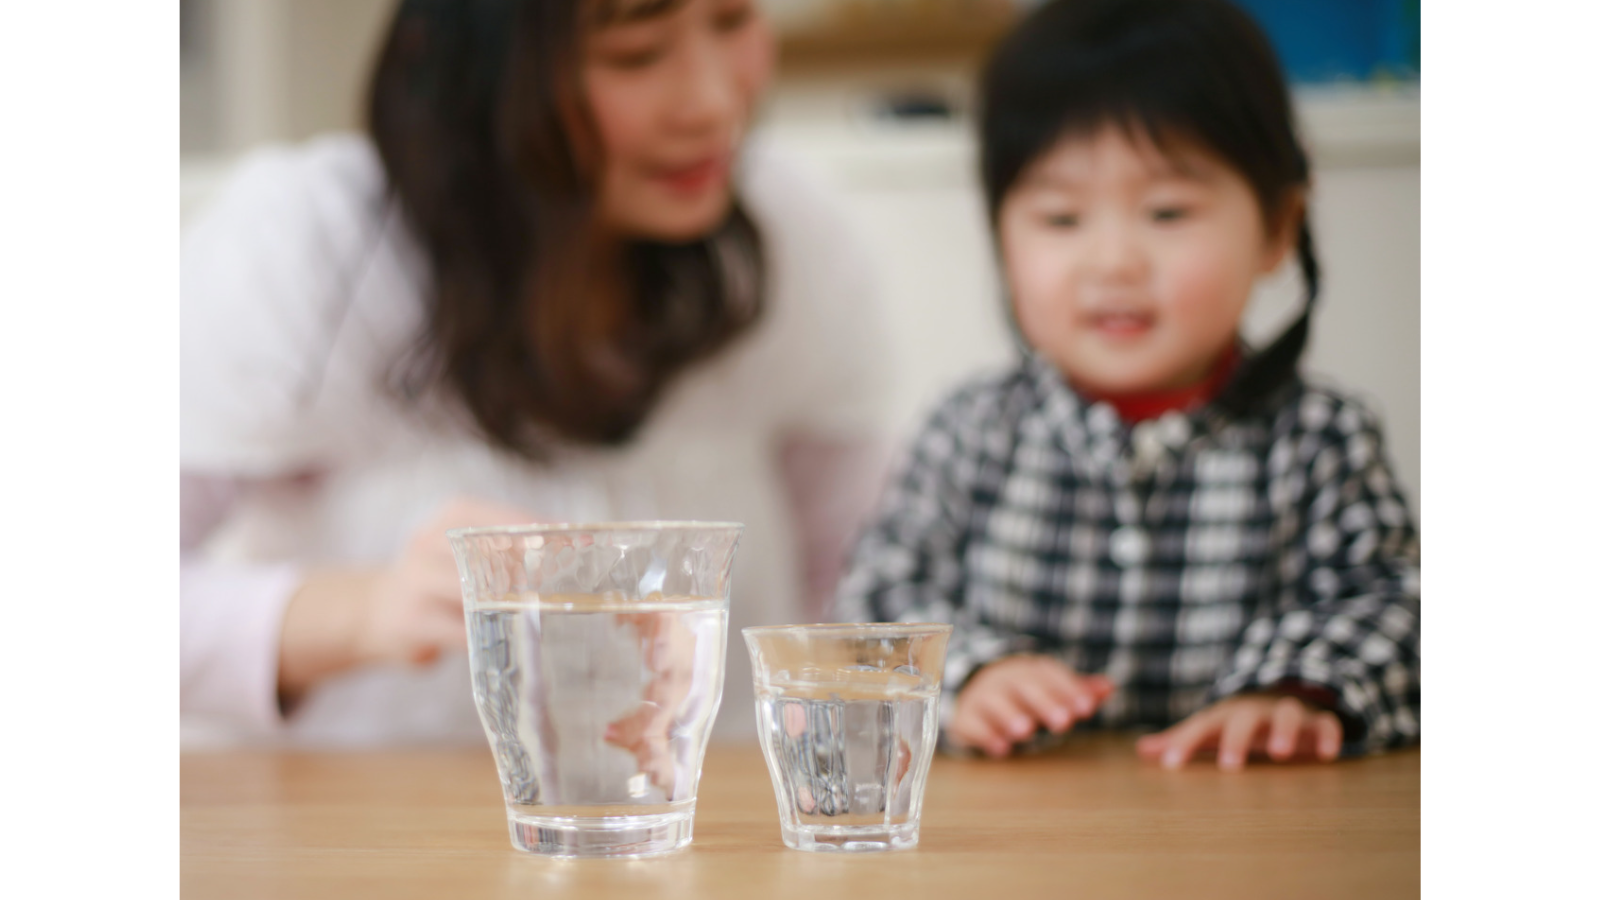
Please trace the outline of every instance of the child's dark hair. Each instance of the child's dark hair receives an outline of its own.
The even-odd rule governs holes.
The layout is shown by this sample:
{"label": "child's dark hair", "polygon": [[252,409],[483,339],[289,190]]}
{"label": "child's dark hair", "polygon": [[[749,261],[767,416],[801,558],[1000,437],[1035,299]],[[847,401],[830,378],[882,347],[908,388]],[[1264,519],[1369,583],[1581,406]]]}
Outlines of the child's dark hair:
{"label": "child's dark hair", "polygon": [[[1109,125],[1148,135],[1160,147],[1177,138],[1197,142],[1237,169],[1252,186],[1267,226],[1282,221],[1285,203],[1310,183],[1308,159],[1296,135],[1288,90],[1269,40],[1245,12],[1225,0],[1051,0],[1026,18],[997,48],[983,72],[980,89],[981,171],[991,223],[995,223],[1003,199],[1027,166],[1065,137],[1088,136]],[[1278,339],[1245,362],[1217,403],[1237,414],[1249,410],[1292,378],[1307,341],[1311,311],[1321,282],[1307,217],[1301,215],[1296,248],[1308,295],[1304,312]]]}

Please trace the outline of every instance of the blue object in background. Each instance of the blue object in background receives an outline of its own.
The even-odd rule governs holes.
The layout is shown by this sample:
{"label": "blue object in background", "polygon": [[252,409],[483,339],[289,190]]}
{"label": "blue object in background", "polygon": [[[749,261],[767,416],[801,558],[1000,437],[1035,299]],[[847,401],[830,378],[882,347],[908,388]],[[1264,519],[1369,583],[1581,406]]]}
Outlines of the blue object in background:
{"label": "blue object in background", "polygon": [[1420,78],[1420,0],[1233,0],[1253,15],[1270,37],[1292,82],[1304,83],[1354,82],[1412,80]]}

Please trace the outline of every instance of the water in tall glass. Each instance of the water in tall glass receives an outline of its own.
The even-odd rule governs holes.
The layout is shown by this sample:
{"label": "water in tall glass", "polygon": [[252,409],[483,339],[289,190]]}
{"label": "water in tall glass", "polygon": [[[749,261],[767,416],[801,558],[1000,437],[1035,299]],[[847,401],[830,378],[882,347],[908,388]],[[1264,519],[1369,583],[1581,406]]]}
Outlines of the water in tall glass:
{"label": "water in tall glass", "polygon": [[721,699],[726,632],[727,600],[655,596],[631,601],[602,594],[518,597],[468,604],[473,693],[500,773],[514,845],[521,849],[555,855],[635,856],[683,846],[691,838],[696,789],[709,728]]}

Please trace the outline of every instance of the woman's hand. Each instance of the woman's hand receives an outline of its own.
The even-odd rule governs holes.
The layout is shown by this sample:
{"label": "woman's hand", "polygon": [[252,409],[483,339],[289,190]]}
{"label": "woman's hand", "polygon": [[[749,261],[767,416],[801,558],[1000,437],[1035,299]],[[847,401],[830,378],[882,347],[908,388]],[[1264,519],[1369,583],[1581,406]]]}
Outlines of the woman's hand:
{"label": "woman's hand", "polygon": [[1252,754],[1279,762],[1310,760],[1328,762],[1337,759],[1343,737],[1343,727],[1337,715],[1291,695],[1263,692],[1230,697],[1202,710],[1162,732],[1141,737],[1136,745],[1137,755],[1171,769],[1180,768],[1198,752],[1215,750],[1220,769],[1232,771],[1241,769]]}
{"label": "woman's hand", "polygon": [[1089,718],[1115,689],[1111,681],[1100,675],[1082,676],[1055,658],[1024,654],[1004,658],[981,668],[961,690],[949,735],[960,745],[980,749],[992,757],[1004,757],[1014,744],[1032,736],[1041,725],[1060,735],[1075,722]]}
{"label": "woman's hand", "polygon": [[280,643],[278,684],[281,705],[286,711],[312,686],[331,675],[361,665],[398,662],[420,665],[430,663],[447,650],[465,647],[466,635],[459,576],[445,533],[454,528],[530,523],[536,520],[524,511],[479,500],[458,499],[443,506],[426,525],[415,532],[392,565],[378,569],[327,569],[310,572],[286,609]]}
{"label": "woman's hand", "polygon": [[671,731],[684,706],[692,684],[697,636],[677,616],[653,612],[619,615],[619,623],[636,627],[645,666],[651,674],[638,707],[607,726],[604,740],[633,754],[642,772],[670,799],[675,797],[676,779],[676,762],[671,751]]}

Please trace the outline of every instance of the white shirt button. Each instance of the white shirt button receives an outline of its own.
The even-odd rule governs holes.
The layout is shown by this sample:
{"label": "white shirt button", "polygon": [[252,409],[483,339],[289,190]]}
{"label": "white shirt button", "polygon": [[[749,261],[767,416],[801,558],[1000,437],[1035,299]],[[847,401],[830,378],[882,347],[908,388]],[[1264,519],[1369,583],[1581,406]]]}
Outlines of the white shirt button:
{"label": "white shirt button", "polygon": [[1118,565],[1124,568],[1131,568],[1142,564],[1148,560],[1151,554],[1151,543],[1148,534],[1142,529],[1135,526],[1124,525],[1115,529],[1110,535],[1109,548],[1111,559]]}

